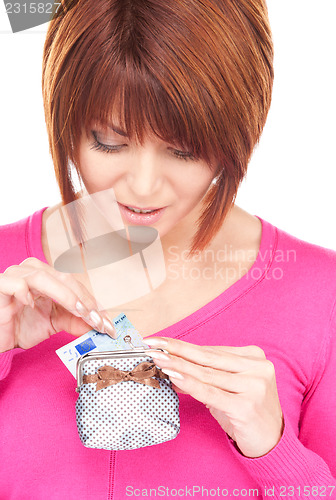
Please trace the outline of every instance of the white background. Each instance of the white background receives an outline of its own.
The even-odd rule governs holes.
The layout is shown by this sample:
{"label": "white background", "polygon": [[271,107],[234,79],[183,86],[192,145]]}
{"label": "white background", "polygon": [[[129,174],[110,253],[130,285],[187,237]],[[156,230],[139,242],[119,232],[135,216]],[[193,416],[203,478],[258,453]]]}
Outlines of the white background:
{"label": "white background", "polygon": [[[264,133],[250,163],[247,177],[238,192],[237,204],[252,214],[258,215],[280,228],[304,240],[336,250],[336,231],[334,219],[336,211],[336,198],[334,194],[336,182],[335,136],[336,104],[335,92],[336,86],[335,65],[336,33],[335,26],[336,0],[268,0],[269,13],[275,44],[275,79],[273,101]],[[47,24],[20,33],[12,34],[2,1],[0,4],[0,111],[0,224],[6,224],[20,219],[43,207],[53,205],[61,200],[54,175],[45,126],[41,90],[41,71],[43,46]]]}

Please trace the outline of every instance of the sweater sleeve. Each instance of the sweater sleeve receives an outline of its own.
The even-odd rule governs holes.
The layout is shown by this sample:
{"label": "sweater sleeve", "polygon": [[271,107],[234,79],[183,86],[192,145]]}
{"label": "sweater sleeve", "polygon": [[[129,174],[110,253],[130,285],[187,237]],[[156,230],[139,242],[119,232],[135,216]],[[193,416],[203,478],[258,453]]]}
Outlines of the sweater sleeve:
{"label": "sweater sleeve", "polygon": [[[234,441],[227,436],[232,451],[240,462],[260,486],[260,490],[264,498],[271,496],[278,498],[288,497],[296,499],[309,498],[336,498],[336,376],[336,307],[334,303],[328,334],[325,339],[315,362],[316,366],[314,379],[307,389],[302,403],[298,437],[288,419],[284,416],[285,424],[283,434],[277,446],[264,456],[256,458],[249,458],[242,455],[236,447]],[[265,488],[269,493],[265,495]]]}

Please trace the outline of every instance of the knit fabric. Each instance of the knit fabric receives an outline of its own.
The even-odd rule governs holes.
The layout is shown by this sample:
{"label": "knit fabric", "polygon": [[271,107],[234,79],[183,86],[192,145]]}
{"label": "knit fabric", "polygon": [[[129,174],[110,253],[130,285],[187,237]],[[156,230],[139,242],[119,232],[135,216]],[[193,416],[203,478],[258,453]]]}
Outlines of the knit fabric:
{"label": "knit fabric", "polygon": [[[229,288],[197,311],[154,335],[173,338],[200,345],[221,345],[234,346],[259,345],[275,366],[278,393],[285,420],[284,432],[277,446],[264,456],[257,458],[245,458],[204,405],[187,394],[179,394],[181,431],[174,440],[134,450],[111,451],[85,448],[80,442],[76,425],[75,405],[78,395],[75,391],[76,381],[54,352],[75,338],[64,330],[29,350],[17,349],[0,354],[0,500],[92,500],[123,500],[129,497],[212,497],[261,498],[336,498],[336,306],[336,252],[298,239],[259,217],[262,223],[262,237],[258,256],[249,271]],[[0,272],[32,256],[46,262],[41,245],[41,231],[42,209],[19,222],[0,227]]]}

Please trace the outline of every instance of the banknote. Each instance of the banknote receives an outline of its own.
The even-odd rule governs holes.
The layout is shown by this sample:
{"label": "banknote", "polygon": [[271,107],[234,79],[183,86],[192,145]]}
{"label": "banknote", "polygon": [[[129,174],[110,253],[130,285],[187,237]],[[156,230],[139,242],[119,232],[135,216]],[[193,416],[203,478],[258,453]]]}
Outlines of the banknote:
{"label": "banknote", "polygon": [[60,348],[56,350],[56,353],[75,378],[76,376],[76,369],[77,359],[82,355],[88,352],[97,352],[112,351],[130,349],[133,347],[144,347],[148,348],[149,346],[143,342],[142,336],[129,320],[124,313],[121,313],[112,320],[117,333],[117,338],[113,339],[106,334],[101,333],[93,329]]}

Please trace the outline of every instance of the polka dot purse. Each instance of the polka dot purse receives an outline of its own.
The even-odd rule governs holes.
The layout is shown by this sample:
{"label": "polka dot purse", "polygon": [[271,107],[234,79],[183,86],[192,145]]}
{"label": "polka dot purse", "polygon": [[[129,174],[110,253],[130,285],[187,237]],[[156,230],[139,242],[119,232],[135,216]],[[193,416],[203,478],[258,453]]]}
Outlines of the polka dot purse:
{"label": "polka dot purse", "polygon": [[77,390],[79,394],[76,404],[76,419],[79,437],[85,447],[111,450],[129,450],[153,445],[174,439],[180,431],[179,404],[178,396],[172,387],[169,377],[156,366],[149,353],[155,349],[147,348],[135,348],[131,350],[86,353],[77,360]]}

